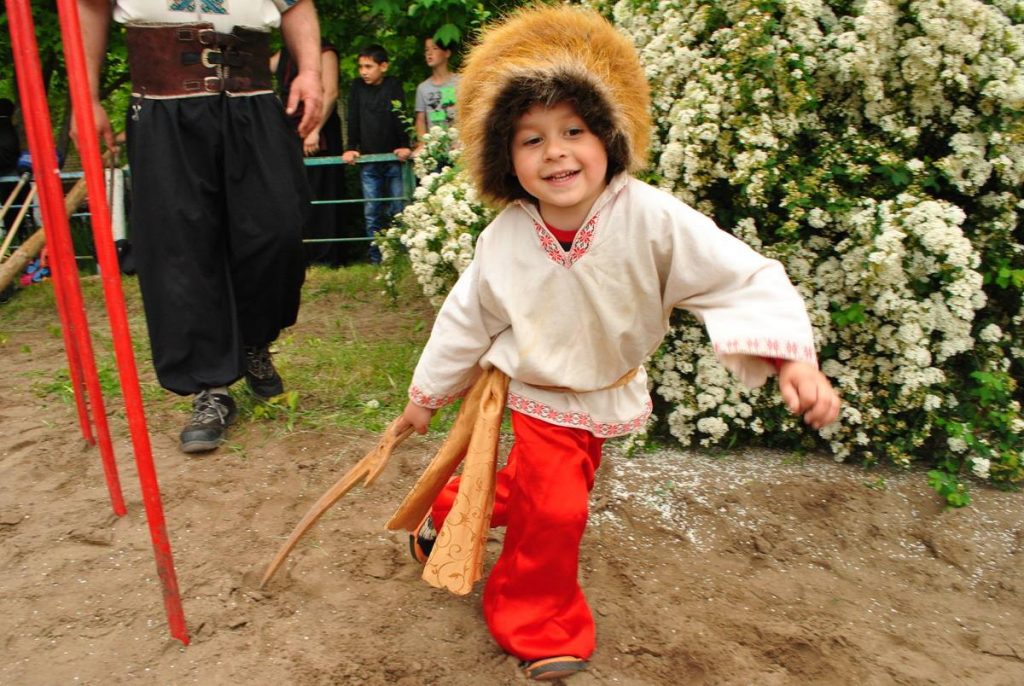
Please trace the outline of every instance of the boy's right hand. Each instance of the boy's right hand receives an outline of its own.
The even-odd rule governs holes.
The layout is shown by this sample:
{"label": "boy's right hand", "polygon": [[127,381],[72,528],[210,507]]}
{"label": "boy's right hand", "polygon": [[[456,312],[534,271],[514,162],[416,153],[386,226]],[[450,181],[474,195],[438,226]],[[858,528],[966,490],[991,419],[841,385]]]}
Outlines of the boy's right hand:
{"label": "boy's right hand", "polygon": [[346,151],[342,154],[342,158],[345,164],[354,164],[356,160],[360,157],[360,152],[353,150],[349,150],[351,151]]}
{"label": "boy's right hand", "polygon": [[418,405],[409,400],[402,414],[396,427],[396,433],[400,433],[411,425],[418,434],[425,434],[435,410]]}

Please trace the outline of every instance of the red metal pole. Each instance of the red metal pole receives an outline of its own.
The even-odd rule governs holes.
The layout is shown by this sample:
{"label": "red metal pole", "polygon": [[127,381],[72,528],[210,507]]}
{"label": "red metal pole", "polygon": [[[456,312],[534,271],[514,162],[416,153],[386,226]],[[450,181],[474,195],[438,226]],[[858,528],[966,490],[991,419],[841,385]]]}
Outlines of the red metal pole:
{"label": "red metal pole", "polygon": [[69,362],[69,375],[78,412],[79,423],[84,439],[91,445],[96,445],[96,440],[92,432],[86,401],[86,392],[83,366],[74,325],[69,314],[69,298],[67,294],[69,287],[65,282],[66,269],[61,268],[58,273],[57,269],[50,270],[53,275],[52,280],[56,298],[59,316],[62,323],[62,332]]}
{"label": "red metal pole", "polygon": [[51,125],[31,13],[26,0],[8,0],[7,4],[15,65],[24,118],[43,215],[43,224],[53,263],[54,280],[60,280],[72,337],[68,352],[71,374],[75,373],[75,352],[83,370],[94,422],[96,426],[106,481],[114,512],[121,517],[126,513],[121,490],[90,338],[87,320],[75,263],[61,185],[55,157]]}
{"label": "red metal pole", "polygon": [[163,584],[165,605],[171,635],[187,646],[189,639],[183,613],[154,465],[124,300],[117,255],[112,236],[110,213],[105,191],[103,173],[76,0],[57,0],[66,64],[80,152],[87,183],[93,232],[123,394],[158,572]]}

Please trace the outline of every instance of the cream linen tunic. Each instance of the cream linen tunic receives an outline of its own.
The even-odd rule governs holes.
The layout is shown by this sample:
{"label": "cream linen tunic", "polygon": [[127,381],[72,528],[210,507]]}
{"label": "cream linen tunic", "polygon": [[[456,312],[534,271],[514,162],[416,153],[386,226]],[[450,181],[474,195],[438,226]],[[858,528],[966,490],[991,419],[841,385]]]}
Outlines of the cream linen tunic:
{"label": "cream linen tunic", "polygon": [[[620,173],[598,199],[567,253],[550,233],[533,203],[519,202],[505,209],[479,236],[474,258],[445,300],[413,376],[409,399],[422,406],[436,408],[455,400],[471,383],[480,368],[496,367],[510,376],[508,407],[554,424],[584,429],[602,438],[622,435],[642,428],[652,408],[644,362],[666,335],[672,310],[681,307],[703,320],[720,361],[750,387],[762,385],[774,369],[765,356],[816,363],[812,332],[805,305],[779,262],[764,257],[673,196]],[[617,388],[607,388],[637,366],[641,369],[631,381]],[[571,392],[547,390],[536,386],[567,387]]]}
{"label": "cream linen tunic", "polygon": [[113,0],[114,9],[113,18],[120,23],[133,24],[169,24],[211,22],[217,31],[228,33],[236,26],[266,31],[280,26],[280,15],[300,0]]}

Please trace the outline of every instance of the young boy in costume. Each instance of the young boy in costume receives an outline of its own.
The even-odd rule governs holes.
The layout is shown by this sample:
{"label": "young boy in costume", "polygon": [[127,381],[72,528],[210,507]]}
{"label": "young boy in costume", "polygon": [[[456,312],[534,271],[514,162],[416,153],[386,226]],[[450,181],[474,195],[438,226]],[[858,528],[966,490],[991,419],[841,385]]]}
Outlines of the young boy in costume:
{"label": "young boy in costume", "polygon": [[[588,499],[605,439],[642,429],[652,409],[643,361],[661,344],[673,308],[685,308],[704,321],[721,362],[751,388],[777,373],[781,395],[789,409],[817,429],[837,419],[840,400],[817,367],[811,326],[803,302],[778,262],[765,258],[674,197],[634,179],[628,173],[644,166],[650,127],[647,83],[633,45],[596,13],[568,6],[524,10],[485,32],[466,60],[457,96],[465,162],[482,197],[505,208],[479,237],[473,261],[445,300],[416,369],[399,429],[411,426],[423,434],[435,409],[460,396],[482,369],[497,368],[510,378],[507,397],[515,440],[506,466],[498,472],[492,525],[507,527],[502,551],[487,580],[482,607],[491,634],[505,651],[523,660],[529,678],[556,679],[584,669],[595,646],[595,624],[577,579],[579,546],[588,517]],[[412,542],[420,558],[451,508],[459,482],[456,478],[434,502],[431,515]]]}

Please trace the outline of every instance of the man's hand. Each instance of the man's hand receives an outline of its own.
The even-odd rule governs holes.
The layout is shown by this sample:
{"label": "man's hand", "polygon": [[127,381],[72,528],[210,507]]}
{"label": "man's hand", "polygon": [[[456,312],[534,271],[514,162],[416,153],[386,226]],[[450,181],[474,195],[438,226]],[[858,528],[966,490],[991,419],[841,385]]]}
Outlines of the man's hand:
{"label": "man's hand", "polygon": [[320,125],[323,94],[320,72],[316,70],[300,71],[291,84],[286,112],[289,116],[295,113],[301,101],[303,108],[303,114],[297,130],[300,137],[304,139],[315,129]]}
{"label": "man's hand", "polygon": [[[109,118],[105,110],[100,102],[96,101],[92,103],[94,121],[97,134],[101,142],[112,154],[116,155],[118,148]],[[70,133],[71,138],[80,149],[80,145],[77,128],[74,118],[72,118]]]}
{"label": "man's hand", "polygon": [[826,426],[838,418],[840,407],[840,400],[827,378],[811,364],[792,360],[783,360],[779,370],[779,388],[784,402],[791,413],[803,416],[805,423],[816,429]]}
{"label": "man's hand", "polygon": [[359,152],[354,150],[345,151],[342,155],[342,158],[345,164],[353,165],[360,156]]}
{"label": "man's hand", "polygon": [[406,147],[402,147],[394,150],[393,152],[400,161],[405,161],[409,158],[412,153],[411,149]]}
{"label": "man's hand", "polygon": [[402,414],[396,427],[396,433],[400,433],[411,425],[418,434],[426,434],[428,426],[435,410],[418,405],[409,400]]}

